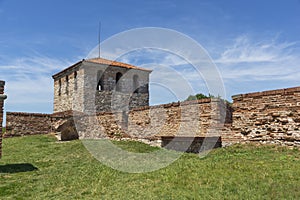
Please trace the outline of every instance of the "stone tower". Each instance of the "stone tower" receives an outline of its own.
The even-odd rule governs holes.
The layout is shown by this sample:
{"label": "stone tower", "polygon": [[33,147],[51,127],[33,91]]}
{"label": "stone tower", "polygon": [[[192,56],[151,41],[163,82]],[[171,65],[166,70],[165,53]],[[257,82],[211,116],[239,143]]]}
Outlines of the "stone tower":
{"label": "stone tower", "polygon": [[82,60],[54,75],[53,74],[54,84],[54,113],[72,110],[83,112],[98,112],[127,111],[133,108],[149,105],[149,76],[152,71],[124,63],[109,60],[101,58],[94,58],[92,59]]}

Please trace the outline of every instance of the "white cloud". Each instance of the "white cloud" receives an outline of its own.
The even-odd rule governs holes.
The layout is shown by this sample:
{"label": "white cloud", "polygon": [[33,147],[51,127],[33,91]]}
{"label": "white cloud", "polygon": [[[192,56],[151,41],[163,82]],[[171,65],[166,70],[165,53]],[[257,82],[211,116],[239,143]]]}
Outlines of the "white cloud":
{"label": "white cloud", "polygon": [[[236,91],[244,93],[250,90],[259,91],[269,89],[277,89],[274,87],[287,87],[299,85],[300,69],[299,42],[287,41],[281,42],[278,36],[261,40],[244,35],[233,40],[232,44],[223,49],[215,61],[220,71],[221,76],[227,85],[228,100]],[[184,59],[174,54],[168,52],[164,52],[154,49],[149,49],[145,51],[138,51],[121,57],[120,61],[129,63],[143,67],[148,66],[156,67],[151,81],[160,82],[177,93],[181,101],[190,93],[197,92],[209,93],[208,89],[205,83],[205,79]],[[183,82],[190,84],[191,90],[187,90]],[[210,74],[204,69],[200,70],[205,75]],[[155,95],[160,95],[156,91],[150,91]],[[142,65],[139,63],[148,63],[148,65]],[[221,83],[216,83],[218,88]],[[228,86],[234,86],[234,90]],[[173,102],[173,99],[168,100]],[[256,88],[251,88],[252,86]]]}
{"label": "white cloud", "polygon": [[[6,102],[6,106],[7,110],[15,110],[15,108],[23,107],[23,110],[18,111],[35,111],[34,106],[39,104],[40,105],[49,105],[48,108],[52,107],[53,97],[53,81],[51,76],[55,73],[63,69],[71,64],[71,62],[63,60],[51,58],[39,54],[35,54],[34,56],[18,58],[5,63],[5,64],[0,63],[0,67],[1,71],[0,78],[6,81],[5,93],[9,96]],[[36,109],[36,112],[44,112],[46,111]]]}
{"label": "white cloud", "polygon": [[219,68],[224,79],[228,79],[228,81],[235,79],[235,81],[249,80],[264,81],[274,80],[291,81],[299,80],[300,66],[300,61],[299,42],[279,42],[278,37],[262,41],[257,42],[247,36],[243,35],[235,39],[232,45],[226,48],[215,61]]}
{"label": "white cloud", "polygon": [[235,39],[234,44],[227,48],[215,62],[218,63],[224,64],[247,63],[266,62],[270,62],[274,63],[275,62],[286,61],[292,58],[291,52],[293,47],[298,44],[295,42],[285,42],[279,43],[276,38],[270,40],[259,42],[251,41],[248,36],[243,35]]}

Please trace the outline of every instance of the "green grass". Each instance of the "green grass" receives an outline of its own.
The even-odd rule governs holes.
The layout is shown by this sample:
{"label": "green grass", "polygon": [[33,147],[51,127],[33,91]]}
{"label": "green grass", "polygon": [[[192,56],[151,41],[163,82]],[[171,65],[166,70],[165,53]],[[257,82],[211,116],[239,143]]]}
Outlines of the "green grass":
{"label": "green grass", "polygon": [[[102,164],[92,157],[80,141],[58,143],[53,136],[33,136],[3,139],[3,157],[0,161],[0,199],[145,199],[267,199],[300,199],[300,150],[292,150],[284,148],[271,146],[263,146],[257,147],[249,145],[240,145],[214,150],[207,156],[201,159],[196,154],[185,154],[169,166],[153,172],[133,174],[116,171]],[[135,152],[149,152],[157,149],[137,142],[113,142],[120,147]]]}

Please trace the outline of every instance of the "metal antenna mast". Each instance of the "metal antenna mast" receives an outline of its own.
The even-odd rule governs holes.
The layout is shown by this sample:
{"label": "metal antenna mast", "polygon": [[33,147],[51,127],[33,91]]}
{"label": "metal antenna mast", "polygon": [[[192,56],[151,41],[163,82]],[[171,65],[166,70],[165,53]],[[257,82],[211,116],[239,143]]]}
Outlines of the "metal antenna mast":
{"label": "metal antenna mast", "polygon": [[100,42],[101,28],[101,21],[99,21],[99,25],[98,36],[98,43],[99,53],[98,58],[100,58],[101,51],[100,46]]}

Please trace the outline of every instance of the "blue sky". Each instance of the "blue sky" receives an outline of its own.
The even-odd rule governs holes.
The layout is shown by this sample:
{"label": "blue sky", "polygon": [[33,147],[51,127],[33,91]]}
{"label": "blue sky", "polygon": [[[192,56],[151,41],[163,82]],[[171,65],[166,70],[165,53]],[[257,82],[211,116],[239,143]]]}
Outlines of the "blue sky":
{"label": "blue sky", "polygon": [[[102,23],[101,41],[103,41],[118,33],[134,28],[151,27],[160,27],[176,30],[192,38],[205,48],[217,66],[223,80],[226,91],[226,98],[230,100],[231,95],[250,92],[296,86],[300,85],[300,0],[257,1],[209,0],[205,1],[197,0],[182,1],[172,0],[157,0],[147,1],[135,0],[87,1],[70,0],[63,1],[53,0],[49,1],[33,0],[0,0],[0,79],[6,80],[6,92],[8,96],[5,107],[6,111],[40,112],[47,113],[52,113],[53,91],[53,83],[51,75],[87,56],[90,51],[97,45],[98,23],[100,19]],[[193,70],[181,70],[189,79],[195,92],[207,92],[205,86],[196,79],[193,80]],[[164,103],[175,100],[171,95],[163,95],[154,85],[151,91],[154,99],[157,94],[158,98],[151,103]],[[161,55],[157,61],[174,67],[182,65],[180,60]],[[139,61],[127,59],[128,63],[146,65],[143,58]],[[179,100],[184,99],[183,94]],[[160,78],[164,78],[163,73]]]}

